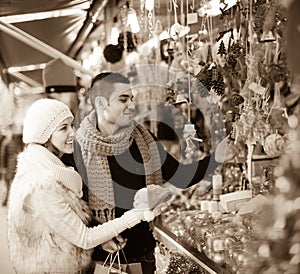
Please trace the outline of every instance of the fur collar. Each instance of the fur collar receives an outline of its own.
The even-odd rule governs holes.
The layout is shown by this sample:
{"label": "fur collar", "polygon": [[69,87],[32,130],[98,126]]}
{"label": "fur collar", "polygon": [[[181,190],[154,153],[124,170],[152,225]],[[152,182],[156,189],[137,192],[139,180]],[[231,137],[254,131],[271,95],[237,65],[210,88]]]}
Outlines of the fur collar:
{"label": "fur collar", "polygon": [[56,180],[64,186],[72,191],[77,197],[81,198],[83,194],[82,191],[82,181],[80,175],[71,167],[66,167],[61,160],[52,153],[49,150],[42,146],[37,144],[29,144],[25,150],[20,157],[19,163],[22,164],[22,161],[29,162],[33,161],[37,164],[43,166],[47,170],[54,176]]}

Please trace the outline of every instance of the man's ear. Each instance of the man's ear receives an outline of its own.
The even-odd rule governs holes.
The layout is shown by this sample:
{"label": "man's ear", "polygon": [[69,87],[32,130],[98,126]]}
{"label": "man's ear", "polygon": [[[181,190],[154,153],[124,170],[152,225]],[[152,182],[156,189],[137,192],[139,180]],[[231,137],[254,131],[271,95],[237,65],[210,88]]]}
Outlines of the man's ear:
{"label": "man's ear", "polygon": [[108,104],[107,100],[106,98],[101,96],[97,96],[95,99],[95,105],[96,109],[102,109],[100,108],[104,109]]}
{"label": "man's ear", "polygon": [[107,99],[101,96],[99,96],[95,98],[95,108],[97,116],[100,117],[103,113],[103,112],[108,104],[107,100],[105,100]]}

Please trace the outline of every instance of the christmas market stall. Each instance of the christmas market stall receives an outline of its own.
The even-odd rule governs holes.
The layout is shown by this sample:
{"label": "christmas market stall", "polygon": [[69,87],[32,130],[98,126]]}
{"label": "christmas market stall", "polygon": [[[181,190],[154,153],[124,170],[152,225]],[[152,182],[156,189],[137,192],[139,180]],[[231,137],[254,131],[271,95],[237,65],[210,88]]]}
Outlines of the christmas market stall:
{"label": "christmas market stall", "polygon": [[[34,28],[25,22],[6,23],[10,20],[0,13],[0,36],[3,42],[0,46],[1,82],[1,108],[7,110],[0,115],[1,144],[0,173],[2,186],[13,177],[8,172],[9,166],[15,164],[5,160],[5,153],[17,153],[7,145],[11,140],[20,143],[23,115],[29,104],[42,97],[52,97],[67,102],[76,116],[75,126],[89,113],[91,105],[86,94],[91,86],[93,77],[103,71],[120,72],[129,78],[133,88],[136,105],[136,122],[142,124],[159,139],[168,152],[181,163],[187,164],[201,159],[215,151],[219,143],[225,139],[226,145],[225,152],[233,156],[195,185],[189,186],[189,182],[181,182],[185,189],[181,190],[160,208],[161,213],[151,224],[156,241],[155,256],[157,274],[196,273],[232,273],[295,274],[300,273],[300,90],[300,18],[300,0],[116,0],[111,1],[68,1],[77,3],[73,8],[67,5],[60,9],[73,13],[58,16],[60,21],[54,21],[55,16],[48,18],[48,29],[58,30],[61,35],[46,33],[41,26]],[[46,72],[53,59],[66,65],[68,77],[62,76],[59,81],[65,81],[72,90],[59,92],[50,90]],[[26,44],[24,57],[13,58],[12,52],[21,52],[19,43]],[[29,61],[29,48],[37,50]],[[50,75],[61,76],[55,66]],[[54,7],[48,1],[49,9],[53,11]],[[35,23],[47,22],[40,18]],[[12,36],[18,43],[11,43]],[[75,76],[70,76],[70,68]]]}

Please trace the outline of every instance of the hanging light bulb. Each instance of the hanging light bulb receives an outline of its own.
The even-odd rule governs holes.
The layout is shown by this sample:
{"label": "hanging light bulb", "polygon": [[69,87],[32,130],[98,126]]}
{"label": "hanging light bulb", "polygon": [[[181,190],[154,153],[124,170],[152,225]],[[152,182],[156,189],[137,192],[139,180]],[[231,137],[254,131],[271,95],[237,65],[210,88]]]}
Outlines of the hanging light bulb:
{"label": "hanging light bulb", "polygon": [[111,31],[110,39],[110,43],[113,45],[117,45],[118,43],[119,33],[120,35],[119,30],[118,18],[116,15],[113,20],[113,23]]}
{"label": "hanging light bulb", "polygon": [[129,7],[127,14],[127,26],[131,26],[130,27],[132,33],[136,33],[140,32],[140,27],[138,21],[137,15],[135,9],[134,9],[131,7]]}
{"label": "hanging light bulb", "polygon": [[116,45],[118,44],[119,31],[117,27],[115,26],[113,26],[111,30],[111,44]]}
{"label": "hanging light bulb", "polygon": [[152,11],[154,8],[154,0],[146,0],[145,5],[145,9],[149,11]]}

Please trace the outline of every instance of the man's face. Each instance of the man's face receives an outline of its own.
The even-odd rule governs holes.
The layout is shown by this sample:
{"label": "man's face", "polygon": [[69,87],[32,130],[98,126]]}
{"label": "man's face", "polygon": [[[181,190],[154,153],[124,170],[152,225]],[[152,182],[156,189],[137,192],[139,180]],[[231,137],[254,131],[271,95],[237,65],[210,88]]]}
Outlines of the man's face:
{"label": "man's face", "polygon": [[133,94],[131,89],[128,84],[118,83],[113,84],[114,90],[110,97],[108,104],[104,109],[102,118],[107,122],[114,125],[119,128],[124,127],[131,125],[133,113],[135,108],[133,102],[132,103],[133,98]]}

